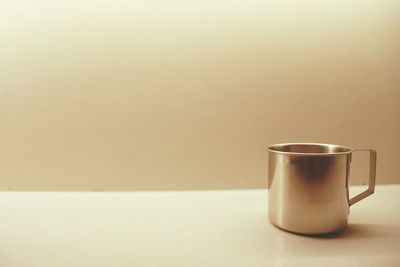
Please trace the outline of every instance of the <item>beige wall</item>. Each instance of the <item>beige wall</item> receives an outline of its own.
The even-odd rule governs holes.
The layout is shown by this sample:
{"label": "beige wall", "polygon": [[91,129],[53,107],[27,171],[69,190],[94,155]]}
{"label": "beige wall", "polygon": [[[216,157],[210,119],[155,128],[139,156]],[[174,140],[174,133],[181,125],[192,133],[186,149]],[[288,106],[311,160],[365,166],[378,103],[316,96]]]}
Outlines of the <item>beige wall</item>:
{"label": "beige wall", "polygon": [[[76,1],[2,1],[0,11],[0,154],[0,190],[115,190],[160,189],[251,188],[266,187],[266,157],[263,144],[292,141],[327,142],[347,145],[357,148],[371,147],[378,150],[378,183],[400,183],[400,1],[210,1]],[[353,165],[351,181],[358,184],[366,182],[366,156],[357,156]]]}

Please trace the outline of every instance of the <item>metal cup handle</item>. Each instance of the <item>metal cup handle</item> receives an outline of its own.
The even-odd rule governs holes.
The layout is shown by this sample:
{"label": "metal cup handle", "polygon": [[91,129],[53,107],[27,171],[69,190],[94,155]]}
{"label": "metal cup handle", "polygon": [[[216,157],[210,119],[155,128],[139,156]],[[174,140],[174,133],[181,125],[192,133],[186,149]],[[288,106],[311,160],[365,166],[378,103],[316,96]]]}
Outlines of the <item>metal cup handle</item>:
{"label": "metal cup handle", "polygon": [[369,182],[368,189],[357,195],[353,197],[349,200],[349,206],[350,206],[367,197],[373,194],[375,189],[376,171],[377,152],[375,150],[371,149],[356,149],[352,151],[355,152],[366,151],[370,153],[369,162]]}

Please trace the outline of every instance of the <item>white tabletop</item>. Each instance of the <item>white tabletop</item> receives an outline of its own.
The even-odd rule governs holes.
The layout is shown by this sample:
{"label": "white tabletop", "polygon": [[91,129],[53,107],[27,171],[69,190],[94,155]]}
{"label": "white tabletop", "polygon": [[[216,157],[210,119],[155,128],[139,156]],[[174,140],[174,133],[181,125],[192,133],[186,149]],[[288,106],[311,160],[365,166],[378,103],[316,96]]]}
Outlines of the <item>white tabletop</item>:
{"label": "white tabletop", "polygon": [[[400,185],[392,186],[378,186],[374,195],[352,206],[347,230],[339,235],[323,237],[311,237],[296,235],[277,229],[269,223],[267,216],[267,190],[212,191],[160,192],[20,192],[0,192],[0,267],[81,267],[168,266],[295,266],[303,264],[310,266],[391,266],[400,266]],[[351,188],[353,193],[361,188]]]}

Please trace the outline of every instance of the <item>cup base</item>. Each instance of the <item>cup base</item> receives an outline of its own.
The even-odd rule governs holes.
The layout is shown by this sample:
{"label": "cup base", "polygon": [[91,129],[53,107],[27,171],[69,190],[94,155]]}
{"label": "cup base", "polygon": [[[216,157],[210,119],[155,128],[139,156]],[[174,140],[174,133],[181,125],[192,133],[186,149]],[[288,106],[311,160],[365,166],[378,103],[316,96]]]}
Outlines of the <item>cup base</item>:
{"label": "cup base", "polygon": [[341,233],[344,232],[347,227],[348,223],[347,222],[342,225],[341,226],[331,230],[323,231],[315,231],[311,230],[303,231],[295,230],[283,227],[270,221],[272,225],[273,225],[279,229],[290,233],[300,235],[317,237],[320,236],[325,236],[336,235]]}

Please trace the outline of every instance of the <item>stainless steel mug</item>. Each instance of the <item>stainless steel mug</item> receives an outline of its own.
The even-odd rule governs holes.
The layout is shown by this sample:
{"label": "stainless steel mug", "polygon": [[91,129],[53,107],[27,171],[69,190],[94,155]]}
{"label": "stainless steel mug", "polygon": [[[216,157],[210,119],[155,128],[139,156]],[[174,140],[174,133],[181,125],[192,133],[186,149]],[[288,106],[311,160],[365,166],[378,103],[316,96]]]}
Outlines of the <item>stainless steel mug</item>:
{"label": "stainless steel mug", "polygon": [[[310,143],[288,143],[284,144],[267,145],[269,170],[268,174],[268,200],[269,216],[271,223],[283,229],[300,234],[321,234],[339,231],[347,226],[347,222],[350,206],[368,196],[373,194],[375,186],[376,164],[377,152],[371,149],[354,149],[339,145]],[[349,198],[348,185],[352,153],[358,151],[368,151],[370,155],[369,185],[367,190],[352,198]]]}

